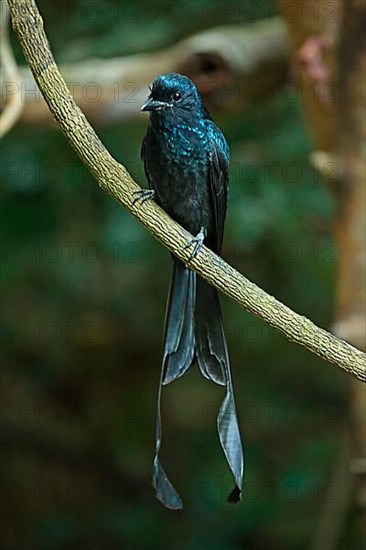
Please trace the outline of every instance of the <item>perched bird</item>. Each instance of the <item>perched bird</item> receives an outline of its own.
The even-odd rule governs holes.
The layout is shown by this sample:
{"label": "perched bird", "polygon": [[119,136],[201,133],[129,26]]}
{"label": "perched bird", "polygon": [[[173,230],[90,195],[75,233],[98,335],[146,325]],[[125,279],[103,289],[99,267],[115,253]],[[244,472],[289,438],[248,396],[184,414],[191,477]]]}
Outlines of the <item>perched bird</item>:
{"label": "perched bird", "polygon": [[[225,138],[208,113],[193,82],[189,78],[175,73],[158,76],[153,83],[149,97],[140,111],[150,111],[150,121],[142,146],[141,153],[149,186],[149,190],[138,191],[134,201],[153,199],[174,219],[194,236],[186,246],[193,246],[191,258],[197,254],[204,243],[217,254],[221,251],[227,200],[229,151]],[[153,485],[156,491],[156,497],[167,507],[173,509],[183,508],[181,499],[164,472],[159,460],[162,434],[160,405],[161,387],[182,376],[196,361],[203,376],[216,383],[226,387],[226,395],[220,408],[217,421],[220,440],[236,484],[228,499],[231,503],[240,501],[243,472],[243,454],[235,407],[228,354],[218,294],[216,290],[177,259],[173,257],[173,272],[167,304],[163,346],[163,354],[159,389],[156,434],[156,448],[153,470]]]}

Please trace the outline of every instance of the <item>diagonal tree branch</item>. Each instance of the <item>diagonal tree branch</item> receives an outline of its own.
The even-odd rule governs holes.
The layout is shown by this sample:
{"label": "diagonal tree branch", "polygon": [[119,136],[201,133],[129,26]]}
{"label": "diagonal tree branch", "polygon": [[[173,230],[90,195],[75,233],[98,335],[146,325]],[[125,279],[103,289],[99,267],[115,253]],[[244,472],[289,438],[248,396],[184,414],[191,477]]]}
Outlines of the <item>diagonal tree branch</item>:
{"label": "diagonal tree branch", "polygon": [[[120,203],[165,246],[180,259],[187,264],[190,251],[183,248],[191,236],[154,203],[132,204],[133,192],[140,189],[125,168],[112,158],[97,136],[80,109],[75,103],[55,63],[43,26],[43,21],[33,0],[9,0],[13,26],[22,47],[25,56],[40,89],[53,115],[64,134],[82,161],[91,171],[101,188]],[[240,305],[270,325],[283,333],[290,341],[300,344],[317,355],[336,365],[362,381],[366,381],[366,357],[364,353],[315,325],[308,319],[294,312],[251,282],[207,248],[205,246],[197,257],[189,263],[190,267],[221,291]]]}

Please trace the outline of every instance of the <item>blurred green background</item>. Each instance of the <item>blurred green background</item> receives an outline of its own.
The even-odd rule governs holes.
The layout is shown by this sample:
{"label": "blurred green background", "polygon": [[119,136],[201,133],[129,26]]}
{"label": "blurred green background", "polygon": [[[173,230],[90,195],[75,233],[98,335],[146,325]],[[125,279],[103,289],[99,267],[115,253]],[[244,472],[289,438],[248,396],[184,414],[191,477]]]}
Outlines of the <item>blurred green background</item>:
{"label": "blurred green background", "polygon": [[[201,378],[195,370],[163,391],[163,463],[186,505],[180,514],[163,509],[155,499],[150,483],[154,441],[156,399],[165,304],[170,275],[170,255],[125,211],[99,189],[62,136],[53,129],[18,126],[2,142],[2,336],[3,440],[2,469],[4,477],[1,500],[4,548],[25,550],[170,548],[177,549],[307,548],[312,540],[320,512],[328,500],[341,498],[336,486],[328,486],[341,445],[340,437],[346,408],[345,375],[284,338],[228,300],[222,297],[240,423],[246,450],[246,473],[242,504],[232,507],[224,501],[233,484],[216,434],[215,419],[223,390]],[[228,212],[223,257],[254,282],[326,329],[332,322],[337,254],[331,231],[333,207],[330,197],[308,160],[312,147],[304,128],[299,101],[290,101],[280,93],[270,101],[254,105],[242,116],[214,116],[229,141],[232,159]],[[38,2],[58,62],[81,60],[94,55],[109,57],[160,48],[205,27],[223,24],[221,9],[215,9],[209,21],[202,19],[203,1],[155,2],[74,1]],[[145,182],[139,151],[148,120],[142,114],[139,122],[98,128],[98,133],[112,154],[124,163],[138,182]],[[247,21],[258,16],[248,0]],[[86,16],[92,7],[99,16]],[[350,539],[343,547],[356,548]]]}

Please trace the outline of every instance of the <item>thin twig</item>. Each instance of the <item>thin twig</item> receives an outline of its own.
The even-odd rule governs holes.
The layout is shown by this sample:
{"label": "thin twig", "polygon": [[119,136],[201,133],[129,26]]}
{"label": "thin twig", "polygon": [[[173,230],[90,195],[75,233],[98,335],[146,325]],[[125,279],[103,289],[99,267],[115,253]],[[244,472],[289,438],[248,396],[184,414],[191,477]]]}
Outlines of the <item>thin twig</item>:
{"label": "thin twig", "polygon": [[[7,93],[6,102],[5,106],[0,116],[0,139],[13,127],[19,118],[23,109],[24,105],[22,101],[20,87],[20,80],[18,68],[10,45],[8,29],[9,17],[9,8],[7,0],[1,0],[0,23],[0,53],[1,65],[3,73],[3,85],[2,89]],[[11,92],[6,88],[11,86]]]}

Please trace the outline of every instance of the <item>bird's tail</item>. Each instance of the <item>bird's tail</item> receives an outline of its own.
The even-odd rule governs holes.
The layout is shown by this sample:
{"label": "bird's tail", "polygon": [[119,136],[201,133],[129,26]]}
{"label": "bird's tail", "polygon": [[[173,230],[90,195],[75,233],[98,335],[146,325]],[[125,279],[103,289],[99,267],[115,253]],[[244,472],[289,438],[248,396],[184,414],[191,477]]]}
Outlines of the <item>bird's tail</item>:
{"label": "bird's tail", "polygon": [[198,276],[197,281],[195,314],[196,352],[197,361],[202,374],[207,378],[218,384],[226,386],[226,394],[219,411],[217,419],[217,424],[220,441],[228,463],[233,474],[236,484],[228,498],[229,502],[237,502],[241,500],[241,490],[244,466],[243,452],[236,411],[230,367],[227,345],[224,330],[221,309],[217,290]]}
{"label": "bird's tail", "polygon": [[195,342],[194,324],[196,295],[196,273],[189,269],[182,263],[178,259],[173,259],[173,271],[167,303],[163,348],[162,381],[164,385],[169,383],[183,375],[191,366],[194,358]]}
{"label": "bird's tail", "polygon": [[158,499],[170,509],[179,509],[183,507],[181,499],[167,477],[159,461],[159,452],[161,444],[161,413],[160,406],[162,386],[180,377],[190,368],[196,358],[202,375],[218,384],[226,386],[226,395],[219,411],[217,422],[220,441],[236,482],[236,486],[229,496],[230,503],[240,501],[243,472],[243,454],[235,407],[227,347],[223,326],[221,310],[217,291],[178,260],[174,259],[173,274],[168,299],[165,324],[161,378],[159,387],[156,436],[156,448],[153,471],[153,484]]}

